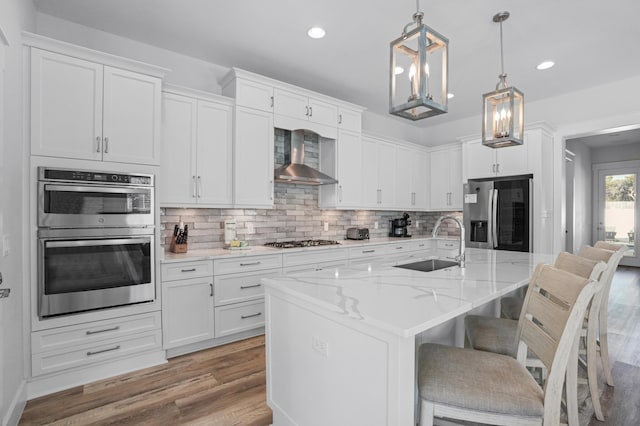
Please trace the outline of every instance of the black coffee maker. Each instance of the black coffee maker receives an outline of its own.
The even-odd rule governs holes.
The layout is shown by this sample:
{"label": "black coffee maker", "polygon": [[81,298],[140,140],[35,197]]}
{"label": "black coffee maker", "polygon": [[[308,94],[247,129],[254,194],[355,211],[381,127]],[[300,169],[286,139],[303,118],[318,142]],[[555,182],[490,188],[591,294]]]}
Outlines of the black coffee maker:
{"label": "black coffee maker", "polygon": [[410,219],[409,221],[409,214],[405,212],[402,218],[394,219],[389,221],[390,223],[390,228],[389,237],[412,237],[407,231],[407,227],[412,224]]}

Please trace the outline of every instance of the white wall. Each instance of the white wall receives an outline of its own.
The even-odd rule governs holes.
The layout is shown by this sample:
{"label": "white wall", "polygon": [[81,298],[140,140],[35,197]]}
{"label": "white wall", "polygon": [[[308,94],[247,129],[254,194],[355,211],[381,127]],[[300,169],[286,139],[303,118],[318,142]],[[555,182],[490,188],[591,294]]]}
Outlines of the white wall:
{"label": "white wall", "polygon": [[613,147],[601,147],[593,148],[591,153],[592,163],[602,163],[623,161],[640,160],[640,141],[635,142],[637,143],[622,145],[617,145]]}
{"label": "white wall", "polygon": [[0,259],[0,265],[4,279],[3,287],[11,288],[10,298],[0,300],[1,308],[0,326],[2,330],[0,341],[0,419],[3,424],[16,424],[26,399],[25,378],[25,356],[23,334],[25,326],[23,322],[24,305],[23,294],[24,287],[30,283],[25,272],[28,262],[25,255],[29,247],[24,243],[26,232],[26,225],[22,219],[27,216],[25,206],[27,201],[23,194],[24,183],[27,176],[26,157],[27,153],[24,148],[23,129],[23,61],[21,39],[21,33],[23,29],[31,30],[35,29],[35,11],[31,1],[19,0],[3,0],[0,4],[0,25],[10,44],[6,51],[6,60],[3,91],[3,130],[0,148],[0,211],[3,217],[0,234],[8,237],[10,248],[9,255]]}
{"label": "white wall", "polygon": [[576,252],[585,245],[592,245],[591,236],[592,222],[593,218],[592,213],[592,160],[591,149],[586,145],[569,140],[567,143],[567,148],[576,154],[572,164],[574,169],[574,191],[573,195],[574,207],[574,229],[573,248]]}

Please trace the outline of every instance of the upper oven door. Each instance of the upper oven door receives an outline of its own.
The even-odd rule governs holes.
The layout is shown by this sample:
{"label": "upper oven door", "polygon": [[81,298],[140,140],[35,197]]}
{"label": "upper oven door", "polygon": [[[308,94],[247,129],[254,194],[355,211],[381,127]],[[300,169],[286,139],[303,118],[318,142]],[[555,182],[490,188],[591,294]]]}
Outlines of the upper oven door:
{"label": "upper oven door", "polygon": [[141,186],[113,186],[89,184],[56,183],[38,182],[38,226],[53,228],[104,227],[154,226],[154,211],[153,188]]}

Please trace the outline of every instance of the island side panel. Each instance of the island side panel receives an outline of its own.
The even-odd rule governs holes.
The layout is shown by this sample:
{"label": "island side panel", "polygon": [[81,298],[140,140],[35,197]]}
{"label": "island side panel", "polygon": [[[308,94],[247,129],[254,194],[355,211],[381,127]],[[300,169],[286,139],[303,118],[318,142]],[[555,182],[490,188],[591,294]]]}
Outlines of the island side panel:
{"label": "island side panel", "polygon": [[385,333],[369,332],[359,324],[355,327],[350,327],[344,323],[359,321],[336,313],[318,309],[313,305],[267,286],[266,290],[267,380],[267,403],[273,409],[273,426],[298,425],[410,425],[414,425],[415,373],[415,338],[403,338]]}

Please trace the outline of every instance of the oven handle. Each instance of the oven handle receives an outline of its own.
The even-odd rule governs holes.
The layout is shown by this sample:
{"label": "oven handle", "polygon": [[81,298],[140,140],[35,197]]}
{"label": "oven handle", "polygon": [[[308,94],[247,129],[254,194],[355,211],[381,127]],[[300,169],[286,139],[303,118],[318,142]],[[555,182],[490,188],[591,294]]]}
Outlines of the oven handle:
{"label": "oven handle", "polygon": [[90,192],[113,193],[121,193],[134,194],[147,191],[151,188],[146,188],[118,187],[90,186],[64,185],[53,185],[47,184],[43,186],[45,191],[75,192]]}
{"label": "oven handle", "polygon": [[68,241],[45,241],[46,248],[80,247],[85,246],[101,246],[121,244],[138,244],[140,243],[145,244],[150,243],[150,240],[146,238],[125,238],[121,239],[94,240]]}

